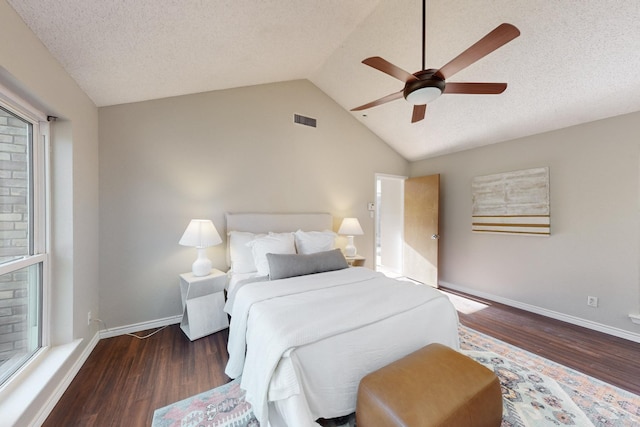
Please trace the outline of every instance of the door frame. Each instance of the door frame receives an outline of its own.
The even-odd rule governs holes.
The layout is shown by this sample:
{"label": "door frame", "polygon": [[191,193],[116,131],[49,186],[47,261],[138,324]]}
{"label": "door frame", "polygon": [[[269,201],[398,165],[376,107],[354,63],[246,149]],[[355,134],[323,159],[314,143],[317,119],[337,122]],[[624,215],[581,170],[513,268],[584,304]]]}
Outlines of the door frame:
{"label": "door frame", "polygon": [[[395,175],[380,173],[375,173],[374,180],[375,207],[374,214],[374,233],[373,250],[374,258],[373,262],[375,270],[378,271],[378,250],[380,235],[379,231],[380,213],[380,194],[378,186],[378,182],[382,179],[385,179],[402,181],[402,202],[400,206],[402,223],[400,229],[402,234],[401,237],[401,241],[404,242],[404,181],[409,177],[405,176]],[[398,248],[401,261],[400,264],[400,275],[404,275],[403,266],[403,249],[402,245]]]}

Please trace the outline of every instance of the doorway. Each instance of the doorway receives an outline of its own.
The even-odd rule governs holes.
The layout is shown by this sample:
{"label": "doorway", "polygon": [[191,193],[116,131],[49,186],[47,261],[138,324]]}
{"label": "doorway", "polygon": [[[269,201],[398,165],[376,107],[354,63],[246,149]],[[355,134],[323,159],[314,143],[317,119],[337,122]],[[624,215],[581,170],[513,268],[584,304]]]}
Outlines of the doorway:
{"label": "doorway", "polygon": [[404,182],[407,177],[380,174],[376,174],[376,236],[375,240],[376,270],[392,277],[402,277],[403,263],[404,215]]}
{"label": "doorway", "polygon": [[392,277],[403,277],[435,287],[438,287],[438,259],[439,191],[440,175],[434,175],[411,178],[380,174],[376,174],[376,249],[376,270]]}

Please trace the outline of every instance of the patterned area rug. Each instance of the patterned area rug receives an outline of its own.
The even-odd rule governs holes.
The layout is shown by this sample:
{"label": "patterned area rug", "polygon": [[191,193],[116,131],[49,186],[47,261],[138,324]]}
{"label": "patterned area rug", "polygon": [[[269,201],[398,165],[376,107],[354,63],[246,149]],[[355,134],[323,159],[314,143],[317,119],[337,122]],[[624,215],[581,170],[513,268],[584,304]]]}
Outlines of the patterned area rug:
{"label": "patterned area rug", "polygon": [[625,427],[640,426],[640,397],[561,365],[555,363],[466,327],[460,326],[461,351],[495,372],[500,379],[503,393],[503,418],[502,427],[521,426],[560,426],[564,425],[606,427]]}
{"label": "patterned area rug", "polygon": [[[571,425],[581,427],[627,427],[640,426],[640,397],[490,337],[460,325],[460,339],[462,351],[497,374],[501,382],[503,394],[503,418],[502,427],[527,427]],[[152,427],[260,427],[249,405],[244,399],[244,393],[239,386],[239,379],[222,386],[159,409],[154,412]],[[324,427],[355,427],[355,421],[353,415],[339,419],[322,421]]]}
{"label": "patterned area rug", "polygon": [[244,400],[245,393],[240,387],[240,379],[235,379],[229,383],[156,410],[152,422],[152,427],[259,427],[259,423],[254,416],[250,404]]}

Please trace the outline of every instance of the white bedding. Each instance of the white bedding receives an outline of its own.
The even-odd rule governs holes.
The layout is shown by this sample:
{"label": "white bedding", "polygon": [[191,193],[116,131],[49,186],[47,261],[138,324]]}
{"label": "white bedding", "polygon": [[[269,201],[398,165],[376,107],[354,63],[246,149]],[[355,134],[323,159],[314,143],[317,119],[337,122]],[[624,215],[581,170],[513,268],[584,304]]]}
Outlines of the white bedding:
{"label": "white bedding", "polygon": [[228,348],[230,357],[226,372],[232,379],[242,375],[242,385],[261,425],[282,426],[316,426],[315,419],[345,415],[354,411],[358,383],[363,376],[431,342],[438,342],[458,349],[457,313],[445,295],[432,288],[391,279],[365,268],[349,268],[343,270],[279,280],[246,284],[237,290],[233,307]]}
{"label": "white bedding", "polygon": [[257,272],[235,274],[230,271],[229,274],[226,288],[229,293],[234,292],[236,287],[240,283],[255,280],[260,277]]}

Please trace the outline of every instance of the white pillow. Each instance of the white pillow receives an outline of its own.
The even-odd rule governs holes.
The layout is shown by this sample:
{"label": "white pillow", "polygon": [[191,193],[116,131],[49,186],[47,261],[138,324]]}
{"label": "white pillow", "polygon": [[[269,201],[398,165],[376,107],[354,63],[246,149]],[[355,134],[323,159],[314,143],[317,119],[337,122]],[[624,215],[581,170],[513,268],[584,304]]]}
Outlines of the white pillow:
{"label": "white pillow", "polygon": [[247,243],[247,244],[251,249],[256,268],[259,276],[265,276],[269,275],[269,264],[266,255],[267,253],[282,254],[296,254],[295,245],[293,233],[270,233],[267,236],[256,238]]}
{"label": "white pillow", "polygon": [[295,237],[295,242],[298,254],[311,254],[319,252],[331,251],[335,246],[336,233],[328,230],[322,231],[316,231],[306,232],[299,230],[294,233]]}
{"label": "white pillow", "polygon": [[229,262],[232,273],[242,274],[243,273],[251,273],[257,271],[251,247],[247,245],[250,242],[257,238],[265,236],[264,234],[256,234],[248,232],[234,231],[228,232],[229,242]]}

